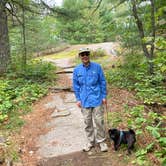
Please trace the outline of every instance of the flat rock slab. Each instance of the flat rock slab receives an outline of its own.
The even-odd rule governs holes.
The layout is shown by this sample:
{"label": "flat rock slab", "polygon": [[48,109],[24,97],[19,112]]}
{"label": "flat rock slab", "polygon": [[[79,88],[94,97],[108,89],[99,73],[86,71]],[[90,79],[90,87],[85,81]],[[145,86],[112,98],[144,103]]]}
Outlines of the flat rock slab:
{"label": "flat rock slab", "polygon": [[52,115],[50,116],[53,118],[61,117],[68,116],[72,113],[71,112],[67,110],[63,111],[59,111],[61,112],[54,111]]}
{"label": "flat rock slab", "polygon": [[[73,93],[69,93],[65,92],[65,97],[61,97],[60,93],[55,94],[52,101],[46,105],[47,109],[49,107],[55,106],[56,108],[52,115],[52,120],[46,124],[47,126],[51,127],[51,130],[47,133],[45,135],[41,135],[39,139],[38,144],[39,149],[38,150],[38,154],[43,158],[47,158],[54,157],[58,156],[75,152],[82,151],[82,148],[85,146],[86,142],[86,138],[84,130],[85,126],[84,127],[83,117],[81,111],[76,105],[77,104],[72,102],[75,101]],[[54,118],[57,117],[59,118]]]}

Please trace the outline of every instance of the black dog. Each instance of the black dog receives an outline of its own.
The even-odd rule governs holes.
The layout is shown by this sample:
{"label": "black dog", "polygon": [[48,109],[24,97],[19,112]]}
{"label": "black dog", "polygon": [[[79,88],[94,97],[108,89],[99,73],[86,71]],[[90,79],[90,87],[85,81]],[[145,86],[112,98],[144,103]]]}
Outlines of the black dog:
{"label": "black dog", "polygon": [[134,147],[134,143],[136,142],[136,137],[135,132],[131,129],[130,129],[127,131],[121,131],[117,129],[109,129],[108,133],[109,133],[110,138],[114,141],[114,149],[117,150],[118,150],[118,149],[122,143],[125,144],[127,144],[128,150],[128,154],[131,154],[131,149],[135,148]]}

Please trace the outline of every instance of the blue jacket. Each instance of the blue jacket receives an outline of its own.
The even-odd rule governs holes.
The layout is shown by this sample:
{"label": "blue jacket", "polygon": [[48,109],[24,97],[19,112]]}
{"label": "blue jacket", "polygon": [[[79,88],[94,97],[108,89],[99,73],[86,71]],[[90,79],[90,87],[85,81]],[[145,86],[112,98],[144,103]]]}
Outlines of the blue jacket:
{"label": "blue jacket", "polygon": [[106,97],[106,81],[104,76],[103,71],[100,65],[96,63],[92,62],[90,62],[90,65],[86,67],[82,64],[79,65],[74,69],[73,74],[73,90],[74,90],[77,101],[81,101],[81,104],[83,108],[96,107],[102,104],[102,99],[105,99]]}

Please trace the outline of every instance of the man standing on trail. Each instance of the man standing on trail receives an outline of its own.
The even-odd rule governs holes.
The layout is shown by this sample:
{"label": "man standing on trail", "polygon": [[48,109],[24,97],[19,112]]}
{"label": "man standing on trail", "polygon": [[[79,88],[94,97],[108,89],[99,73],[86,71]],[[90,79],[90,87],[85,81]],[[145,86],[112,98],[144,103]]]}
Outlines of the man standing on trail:
{"label": "man standing on trail", "polygon": [[77,106],[80,107],[84,118],[85,127],[85,131],[87,136],[88,142],[86,146],[86,147],[82,150],[87,152],[91,150],[92,147],[94,147],[95,143],[99,144],[101,151],[104,152],[108,150],[107,144],[103,142],[106,140],[106,136],[104,124],[104,113],[103,104],[106,104],[106,81],[104,76],[103,71],[100,65],[96,63],[90,61],[90,52],[89,48],[83,48],[79,50],[79,57],[83,63],[75,67],[73,74],[73,87],[77,102]]}

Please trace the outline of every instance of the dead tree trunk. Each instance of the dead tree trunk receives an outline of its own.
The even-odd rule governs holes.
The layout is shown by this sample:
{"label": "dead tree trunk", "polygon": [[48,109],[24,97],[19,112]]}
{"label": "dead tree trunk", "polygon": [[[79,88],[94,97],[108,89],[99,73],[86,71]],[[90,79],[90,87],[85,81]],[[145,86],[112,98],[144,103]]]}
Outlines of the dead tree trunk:
{"label": "dead tree trunk", "polygon": [[0,3],[0,74],[2,74],[6,72],[8,64],[9,64],[10,54],[9,38],[8,33],[7,15],[5,8],[6,2],[6,0],[1,0]]}

